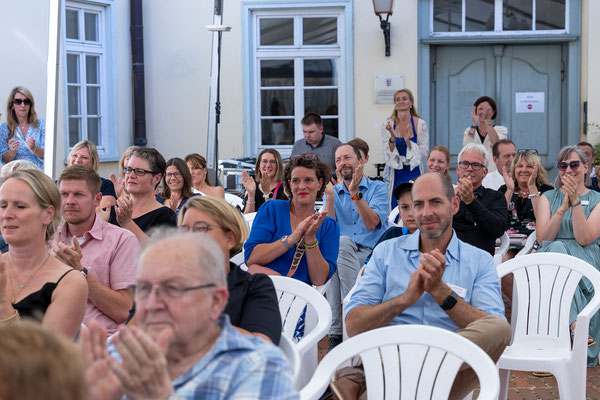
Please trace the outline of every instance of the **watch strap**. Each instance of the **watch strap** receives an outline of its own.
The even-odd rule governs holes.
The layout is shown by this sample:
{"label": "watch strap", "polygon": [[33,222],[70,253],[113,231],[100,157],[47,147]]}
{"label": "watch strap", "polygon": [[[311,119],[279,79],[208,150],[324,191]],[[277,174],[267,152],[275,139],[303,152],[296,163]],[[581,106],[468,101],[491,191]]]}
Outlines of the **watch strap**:
{"label": "watch strap", "polygon": [[358,191],[356,195],[357,196],[351,195],[351,199],[354,200],[361,200],[363,197],[363,195],[361,191]]}
{"label": "watch strap", "polygon": [[441,308],[446,311],[451,309],[456,305],[458,297],[458,295],[456,292],[452,291],[451,293],[440,305]]}
{"label": "watch strap", "polygon": [[88,279],[87,278],[88,274],[88,270],[84,267],[83,266],[82,270],[79,271],[83,274],[84,278]]}

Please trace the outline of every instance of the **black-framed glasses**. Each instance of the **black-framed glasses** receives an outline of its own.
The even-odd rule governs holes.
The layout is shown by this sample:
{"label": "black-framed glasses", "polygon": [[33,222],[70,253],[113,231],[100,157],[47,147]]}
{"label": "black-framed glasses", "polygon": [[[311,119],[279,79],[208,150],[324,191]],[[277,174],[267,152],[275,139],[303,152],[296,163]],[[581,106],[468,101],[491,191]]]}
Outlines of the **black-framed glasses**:
{"label": "black-framed glasses", "polygon": [[24,103],[25,105],[29,105],[31,104],[31,100],[28,98],[24,99],[13,99],[13,104],[18,105],[20,105]]}
{"label": "black-framed glasses", "polygon": [[300,153],[302,154],[297,154],[290,156],[290,161],[296,160],[302,158],[307,160],[311,160],[314,159],[319,160],[319,156],[317,154],[313,153]]}
{"label": "black-framed glasses", "polygon": [[518,154],[525,153],[538,155],[538,151],[535,149],[519,149],[517,153]]}
{"label": "black-framed glasses", "polygon": [[182,177],[182,174],[179,172],[174,172],[172,173],[166,173],[166,177],[167,179],[172,178],[178,178]]}
{"label": "black-framed glasses", "polygon": [[572,170],[577,171],[580,166],[582,162],[579,160],[574,160],[576,161],[566,162],[559,162],[558,161],[557,166],[560,171],[565,171],[569,166]]}
{"label": "black-framed glasses", "polygon": [[175,299],[180,298],[185,294],[190,291],[205,289],[215,287],[215,283],[210,283],[196,286],[186,287],[181,287],[173,283],[166,282],[162,282],[157,284],[141,283],[129,287],[134,290],[134,295],[137,300],[144,300],[148,299],[151,293],[156,289],[156,296],[165,299]]}
{"label": "black-framed glasses", "polygon": [[467,169],[471,166],[474,171],[478,171],[485,167],[483,164],[476,162],[471,163],[466,161],[462,161],[458,163],[458,164],[461,169]]}
{"label": "black-framed glasses", "polygon": [[156,174],[152,171],[147,170],[140,168],[135,168],[125,167],[124,166],[123,171],[125,175],[133,173],[137,176],[143,176],[147,174]]}
{"label": "black-framed glasses", "polygon": [[201,233],[205,234],[210,230],[217,228],[224,230],[221,226],[217,225],[212,225],[206,222],[202,221],[197,221],[199,222],[194,223],[191,229],[187,226],[183,225],[181,225],[177,228],[182,231],[187,232]]}

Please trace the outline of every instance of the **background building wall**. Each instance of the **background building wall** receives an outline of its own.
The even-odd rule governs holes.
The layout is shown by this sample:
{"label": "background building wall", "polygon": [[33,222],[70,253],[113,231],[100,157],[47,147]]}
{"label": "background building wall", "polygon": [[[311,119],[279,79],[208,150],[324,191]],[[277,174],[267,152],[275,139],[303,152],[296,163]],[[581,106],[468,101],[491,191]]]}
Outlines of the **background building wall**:
{"label": "background building wall", "polygon": [[588,131],[587,136],[582,135],[582,139],[594,144],[600,143],[600,41],[600,24],[598,24],[598,17],[600,17],[600,2],[593,0],[583,0],[582,21],[582,98],[581,102],[588,101]]}

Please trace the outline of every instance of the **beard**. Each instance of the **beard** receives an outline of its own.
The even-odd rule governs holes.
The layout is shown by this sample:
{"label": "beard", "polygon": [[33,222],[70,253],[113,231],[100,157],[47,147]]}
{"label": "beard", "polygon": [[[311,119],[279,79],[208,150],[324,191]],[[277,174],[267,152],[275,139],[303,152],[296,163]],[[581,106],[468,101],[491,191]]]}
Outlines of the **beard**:
{"label": "beard", "polygon": [[[350,168],[349,172],[343,173],[345,172],[340,172],[341,176],[342,176],[343,180],[347,181],[351,181],[353,177],[354,170],[350,165],[349,169]],[[342,167],[345,168],[347,167]]]}
{"label": "beard", "polygon": [[[440,237],[450,228],[451,224],[451,220],[450,218],[444,221],[440,221],[440,225],[438,229],[433,231],[428,232],[421,229],[420,225],[419,223],[419,227],[421,233],[425,238],[430,239],[436,239]],[[425,221],[420,221],[423,222],[427,222]]]}

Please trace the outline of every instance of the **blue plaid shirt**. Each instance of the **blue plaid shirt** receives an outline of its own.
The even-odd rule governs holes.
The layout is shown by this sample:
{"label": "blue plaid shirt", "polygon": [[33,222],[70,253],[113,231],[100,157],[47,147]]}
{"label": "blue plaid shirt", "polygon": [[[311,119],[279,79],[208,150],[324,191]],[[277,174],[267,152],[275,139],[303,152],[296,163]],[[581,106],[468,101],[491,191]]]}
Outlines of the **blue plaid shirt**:
{"label": "blue plaid shirt", "polygon": [[[292,380],[292,369],[279,348],[261,338],[242,334],[232,326],[227,315],[223,314],[220,319],[222,330],[218,340],[208,353],[189,370],[174,380],[173,385],[177,396],[187,399],[201,399],[205,400],[220,399],[298,399],[298,394]],[[109,343],[109,352],[115,359],[120,359],[113,345]]]}

